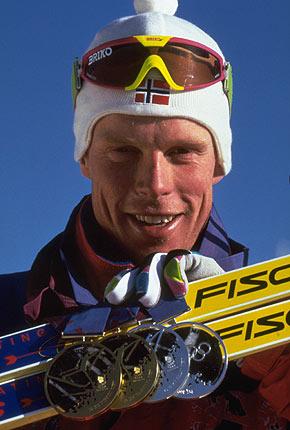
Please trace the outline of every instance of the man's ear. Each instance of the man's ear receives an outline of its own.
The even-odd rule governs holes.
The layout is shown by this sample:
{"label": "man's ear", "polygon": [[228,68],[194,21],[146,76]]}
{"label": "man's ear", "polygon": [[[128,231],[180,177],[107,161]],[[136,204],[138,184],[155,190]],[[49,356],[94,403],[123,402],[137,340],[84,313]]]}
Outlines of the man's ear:
{"label": "man's ear", "polygon": [[217,162],[215,165],[215,167],[213,179],[213,185],[214,185],[221,181],[223,178],[225,176],[221,167]]}
{"label": "man's ear", "polygon": [[80,163],[80,168],[83,175],[89,179],[91,179],[89,164],[88,156],[86,153],[82,158],[79,163]]}

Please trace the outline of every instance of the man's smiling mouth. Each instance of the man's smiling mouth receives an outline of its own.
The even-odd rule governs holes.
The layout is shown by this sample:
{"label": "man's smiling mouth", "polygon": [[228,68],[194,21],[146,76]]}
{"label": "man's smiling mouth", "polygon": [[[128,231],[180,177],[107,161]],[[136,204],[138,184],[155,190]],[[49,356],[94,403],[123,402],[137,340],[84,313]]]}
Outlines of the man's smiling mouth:
{"label": "man's smiling mouth", "polygon": [[162,225],[167,224],[174,220],[178,215],[140,215],[138,214],[134,215],[134,216],[137,221],[146,225]]}

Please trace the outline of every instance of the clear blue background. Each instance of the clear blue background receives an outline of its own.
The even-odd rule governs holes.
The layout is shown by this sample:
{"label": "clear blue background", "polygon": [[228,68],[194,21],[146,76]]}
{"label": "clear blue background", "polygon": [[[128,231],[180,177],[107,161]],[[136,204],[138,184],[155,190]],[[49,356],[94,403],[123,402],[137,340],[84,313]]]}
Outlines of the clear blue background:
{"label": "clear blue background", "polygon": [[[89,182],[80,176],[78,165],[73,160],[72,109],[70,87],[71,62],[76,55],[81,55],[98,29],[117,17],[134,14],[133,0],[87,0],[83,2],[72,0],[10,0],[1,2],[0,17],[1,89],[0,179],[1,195],[0,252],[0,272],[10,272],[28,269],[37,251],[64,227],[72,208],[90,188]],[[231,236],[248,245],[251,250],[249,262],[254,263],[290,253],[290,48],[290,0],[224,0],[219,2],[211,0],[180,0],[178,15],[198,25],[216,39],[234,68],[234,102],[232,120],[233,136],[233,171],[215,188],[215,203]]]}

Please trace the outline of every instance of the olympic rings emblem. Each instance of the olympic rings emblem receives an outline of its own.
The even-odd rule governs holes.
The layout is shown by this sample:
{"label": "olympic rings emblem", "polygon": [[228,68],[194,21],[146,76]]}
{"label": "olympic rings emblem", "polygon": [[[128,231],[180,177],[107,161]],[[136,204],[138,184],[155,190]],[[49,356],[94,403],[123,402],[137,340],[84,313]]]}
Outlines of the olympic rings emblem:
{"label": "olympic rings emblem", "polygon": [[207,354],[208,356],[209,352],[210,354],[211,348],[210,344],[206,342],[202,342],[196,347],[197,346],[192,347],[192,350],[190,354],[190,358],[193,360],[198,362],[203,361]]}

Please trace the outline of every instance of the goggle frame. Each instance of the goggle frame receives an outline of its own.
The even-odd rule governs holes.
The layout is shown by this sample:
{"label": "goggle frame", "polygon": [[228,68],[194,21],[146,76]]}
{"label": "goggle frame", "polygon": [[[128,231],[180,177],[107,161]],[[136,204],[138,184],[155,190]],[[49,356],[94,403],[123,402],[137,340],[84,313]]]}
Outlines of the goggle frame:
{"label": "goggle frame", "polygon": [[[81,62],[77,57],[73,63],[72,78],[72,94],[74,106],[75,106],[77,96],[82,86],[82,82],[86,80],[96,85],[113,88],[123,88],[128,91],[136,89],[141,83],[150,70],[155,67],[162,73],[164,78],[172,89],[176,91],[192,91],[208,87],[222,81],[224,91],[228,99],[230,114],[232,109],[233,89],[232,67],[229,62],[224,62],[221,56],[216,52],[210,48],[202,44],[186,39],[178,38],[170,36],[147,35],[145,36],[134,36],[115,40],[104,43],[88,51],[83,57]],[[133,84],[125,86],[121,85],[106,85],[98,83],[88,77],[84,72],[86,66],[92,56],[108,48],[115,46],[119,46],[138,43],[138,42],[147,48],[162,47],[169,43],[180,43],[202,49],[215,57],[219,61],[220,69],[220,76],[215,80],[207,83],[196,85],[190,85],[183,87],[175,84],[162,58],[157,55],[148,55],[138,75]],[[155,58],[148,62],[149,66],[144,64],[151,57],[160,57],[161,63]]]}

